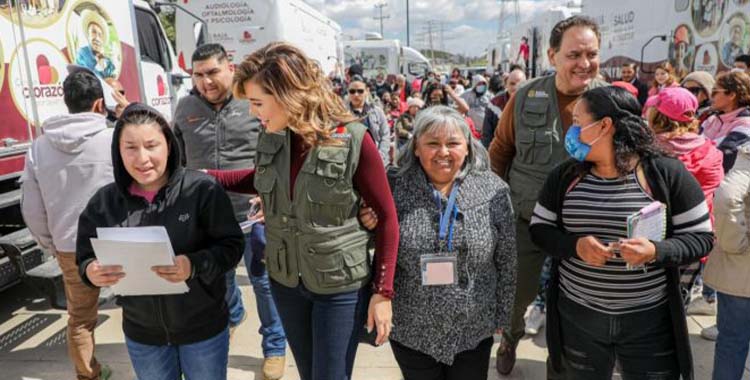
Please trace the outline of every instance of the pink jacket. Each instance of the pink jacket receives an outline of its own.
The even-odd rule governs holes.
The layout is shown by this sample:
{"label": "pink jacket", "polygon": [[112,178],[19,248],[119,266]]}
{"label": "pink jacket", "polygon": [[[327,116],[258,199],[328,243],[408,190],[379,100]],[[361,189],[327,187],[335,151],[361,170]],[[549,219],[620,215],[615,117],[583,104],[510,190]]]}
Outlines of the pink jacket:
{"label": "pink jacket", "polygon": [[724,176],[724,172],[722,164],[723,160],[723,156],[712,141],[705,137],[694,133],[685,133],[683,135],[666,139],[663,134],[658,135],[658,139],[673,152],[695,178],[699,183],[705,195],[710,214],[713,220],[713,212],[712,214],[714,193],[719,186]]}
{"label": "pink jacket", "polygon": [[750,112],[744,107],[725,114],[718,115],[714,115],[708,118],[702,125],[703,135],[712,140],[718,145],[729,133],[737,130],[747,135],[750,135]]}

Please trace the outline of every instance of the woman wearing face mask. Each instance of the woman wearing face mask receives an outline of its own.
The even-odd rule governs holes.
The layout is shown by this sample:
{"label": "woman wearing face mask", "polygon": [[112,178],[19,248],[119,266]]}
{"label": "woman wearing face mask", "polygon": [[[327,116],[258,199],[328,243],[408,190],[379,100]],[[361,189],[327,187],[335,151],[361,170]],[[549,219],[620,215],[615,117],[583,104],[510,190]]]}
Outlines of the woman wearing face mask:
{"label": "woman wearing face mask", "polygon": [[225,273],[236,266],[242,256],[245,239],[236,221],[230,200],[222,188],[210,177],[197,171],[187,170],[180,166],[180,153],[176,139],[168,123],[155,109],[136,103],[127,106],[116,124],[112,141],[112,159],[115,181],[99,190],[91,199],[79,219],[76,253],[81,277],[87,284],[98,287],[111,286],[130,273],[122,273],[122,267],[99,265],[89,239],[97,237],[96,227],[165,226],[175,253],[174,265],[151,268],[161,277],[170,282],[186,282],[189,288],[188,293],[162,296],[118,296],[118,303],[123,309],[123,327],[127,348],[136,376],[141,379],[171,380],[183,377],[190,379],[226,379],[229,347],[228,310],[224,297],[226,284]]}
{"label": "woman wearing face mask", "polygon": [[679,86],[675,73],[673,66],[669,62],[665,62],[658,65],[655,70],[654,81],[651,88],[648,93],[649,97],[657,94],[662,89],[666,87],[674,87]]}
{"label": "woman wearing face mask", "polygon": [[[603,87],[586,91],[573,110],[574,124],[565,135],[565,148],[573,159],[563,163],[550,173],[541,191],[530,225],[532,241],[554,259],[548,297],[548,344],[553,365],[559,368],[563,356],[566,364],[565,373],[568,379],[611,379],[615,362],[619,362],[623,379],[645,379],[656,373],[664,379],[693,379],[689,340],[679,284],[679,266],[692,263],[707,255],[713,246],[713,235],[705,198],[699,184],[680,161],[665,156],[657,145],[654,134],[640,116],[638,100],[621,87]],[[642,237],[627,238],[627,218],[657,200],[666,206],[666,229],[663,241],[651,241]]]}
{"label": "woman wearing face mask", "polygon": [[[367,131],[334,95],[318,65],[298,49],[286,43],[272,43],[249,55],[236,69],[234,88],[236,96],[250,100],[251,112],[259,118],[263,126],[258,142],[256,168],[236,171],[208,171],[231,191],[260,194],[264,208],[267,243],[265,253],[272,293],[302,380],[350,380],[359,336],[364,327],[377,331],[376,345],[385,342],[391,330],[391,299],[394,295],[393,280],[399,236],[395,207],[383,165],[374,142]],[[375,233],[375,253],[372,265],[368,255],[368,234],[356,218],[362,200],[384,215]]]}
{"label": "woman wearing face mask", "polygon": [[463,93],[461,97],[467,104],[470,108],[467,114],[471,119],[475,127],[477,126],[482,127],[484,123],[484,119],[487,106],[489,104],[491,97],[487,90],[487,80],[481,75],[474,75],[472,80],[474,85],[471,89]]}

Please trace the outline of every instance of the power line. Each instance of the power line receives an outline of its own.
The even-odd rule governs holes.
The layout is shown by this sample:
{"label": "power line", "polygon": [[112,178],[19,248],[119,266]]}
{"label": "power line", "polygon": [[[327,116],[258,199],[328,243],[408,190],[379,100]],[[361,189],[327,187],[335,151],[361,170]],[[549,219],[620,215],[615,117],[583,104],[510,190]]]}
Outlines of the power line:
{"label": "power line", "polygon": [[387,2],[383,2],[378,4],[374,6],[379,12],[379,16],[376,16],[372,18],[380,22],[380,32],[381,38],[383,35],[383,20],[385,19],[389,19],[391,15],[383,15],[383,8],[389,5],[388,4]]}

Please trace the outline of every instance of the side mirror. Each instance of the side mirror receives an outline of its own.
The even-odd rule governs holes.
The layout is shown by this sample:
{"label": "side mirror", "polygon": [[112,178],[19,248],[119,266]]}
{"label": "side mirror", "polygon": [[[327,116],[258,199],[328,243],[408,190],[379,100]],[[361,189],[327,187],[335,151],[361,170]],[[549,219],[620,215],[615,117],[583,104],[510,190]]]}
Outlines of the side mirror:
{"label": "side mirror", "polygon": [[172,85],[176,87],[182,86],[182,85],[185,80],[191,79],[191,75],[186,75],[179,73],[170,73],[167,75],[169,75]]}

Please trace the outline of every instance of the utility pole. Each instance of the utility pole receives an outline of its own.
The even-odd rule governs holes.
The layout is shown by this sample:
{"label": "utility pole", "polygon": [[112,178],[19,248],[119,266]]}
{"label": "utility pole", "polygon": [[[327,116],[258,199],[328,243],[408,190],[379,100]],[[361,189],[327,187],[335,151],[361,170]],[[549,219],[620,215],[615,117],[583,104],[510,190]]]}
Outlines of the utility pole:
{"label": "utility pole", "polygon": [[380,33],[382,38],[384,36],[383,25],[383,20],[391,17],[388,15],[383,16],[383,8],[389,5],[388,4],[387,2],[383,2],[376,5],[375,6],[379,11],[379,16],[373,17],[373,19],[378,20],[380,23]]}
{"label": "utility pole", "polygon": [[410,46],[410,27],[409,4],[409,0],[406,0],[406,46]]}

